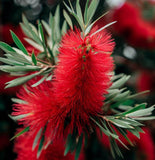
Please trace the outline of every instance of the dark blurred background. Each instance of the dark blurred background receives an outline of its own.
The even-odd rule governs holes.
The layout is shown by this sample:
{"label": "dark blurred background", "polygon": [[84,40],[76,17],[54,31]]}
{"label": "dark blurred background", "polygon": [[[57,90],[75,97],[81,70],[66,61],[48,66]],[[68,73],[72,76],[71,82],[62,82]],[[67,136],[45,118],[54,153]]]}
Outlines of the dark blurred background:
{"label": "dark blurred background", "polygon": [[[99,27],[105,26],[104,25],[113,21],[117,21],[118,22],[107,29],[112,35],[116,43],[115,52],[114,50],[113,56],[115,60],[115,70],[116,74],[123,73],[131,75],[131,77],[127,84],[127,85],[134,93],[146,90],[150,90],[149,93],[138,97],[134,102],[147,102],[149,106],[155,104],[155,0],[101,0],[94,18],[99,16],[108,11],[110,12],[96,23]],[[60,4],[62,10],[64,6],[61,0],[0,0],[0,40],[5,42],[13,46],[13,41],[10,34],[10,30],[13,30],[26,46],[27,45],[23,40],[24,35],[18,23],[21,22],[21,16],[23,12],[29,21],[35,25],[37,19],[43,19],[47,21],[50,12],[54,13],[57,4]],[[16,91],[21,87],[17,87],[8,89],[4,89],[6,82],[14,79],[5,73],[1,72],[0,75],[0,160],[13,160],[17,157],[13,150],[13,141],[9,140],[14,134],[17,127],[16,123],[11,120],[8,116],[11,112],[12,105],[11,98],[15,96]],[[124,154],[125,160],[154,160],[155,128],[155,121],[151,121],[146,123],[145,129],[147,134],[142,136],[141,140],[134,140],[135,146],[129,151],[122,149]],[[93,160],[112,160],[105,137],[98,138],[94,135],[90,141],[88,147],[85,151],[86,159]],[[82,8],[85,4],[85,0],[80,1]],[[75,0],[71,0],[74,7],[75,5]],[[3,56],[3,52],[0,50],[0,55]]]}

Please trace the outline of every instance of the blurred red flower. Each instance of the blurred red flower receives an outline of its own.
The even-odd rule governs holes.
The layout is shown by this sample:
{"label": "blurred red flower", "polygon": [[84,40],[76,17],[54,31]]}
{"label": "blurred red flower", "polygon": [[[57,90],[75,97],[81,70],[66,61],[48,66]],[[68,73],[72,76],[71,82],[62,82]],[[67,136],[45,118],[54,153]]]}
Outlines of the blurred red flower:
{"label": "blurred red flower", "polygon": [[124,38],[127,42],[128,43],[134,47],[136,47],[146,49],[155,49],[155,29],[153,23],[152,24],[146,20],[142,17],[142,10],[134,5],[133,3],[127,2],[121,6],[121,7],[113,9],[110,14],[108,14],[97,22],[97,25],[101,27],[102,26],[106,24],[104,23],[108,23],[112,21],[118,21],[110,28],[112,28],[111,31],[115,34]]}
{"label": "blurred red flower", "polygon": [[142,71],[141,71],[137,81],[137,87],[138,91],[141,91],[139,92],[148,90],[150,91],[153,92],[155,91],[155,80],[154,82],[155,76],[155,72],[151,70],[144,70]]}

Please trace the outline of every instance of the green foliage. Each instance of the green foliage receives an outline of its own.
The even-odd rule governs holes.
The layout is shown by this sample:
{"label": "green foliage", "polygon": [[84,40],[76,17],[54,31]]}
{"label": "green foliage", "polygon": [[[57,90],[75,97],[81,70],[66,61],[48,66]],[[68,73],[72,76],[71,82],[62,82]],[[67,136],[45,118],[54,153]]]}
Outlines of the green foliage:
{"label": "green foliage", "polygon": [[[53,17],[50,13],[49,20],[49,24],[43,20],[42,21],[38,21],[38,28],[33,25],[30,23],[28,21],[24,15],[22,17],[23,22],[21,23],[20,24],[24,32],[27,37],[25,39],[31,46],[38,50],[39,54],[35,56],[34,50],[30,53],[29,53],[15,33],[11,31],[12,39],[13,37],[14,42],[18,48],[12,47],[4,42],[0,42],[0,47],[5,53],[6,51],[5,57],[0,57],[0,61],[8,65],[4,65],[0,66],[0,70],[6,72],[7,72],[14,76],[23,76],[18,78],[17,78],[9,82],[7,82],[7,84],[6,88],[12,87],[24,84],[25,83],[35,77],[39,75],[43,76],[42,77],[39,81],[32,85],[34,87],[40,84],[45,80],[51,80],[52,76],[51,77],[51,73],[57,61],[58,50],[58,46],[61,39],[61,37],[67,30],[67,26],[65,20],[63,23],[62,29],[60,29],[60,7],[58,6],[56,10],[55,14]],[[45,33],[49,34],[46,37]],[[26,74],[31,74],[29,75]]]}
{"label": "green foliage", "polygon": [[68,155],[66,154],[70,152],[69,151],[73,152],[75,149],[75,160],[78,160],[82,146],[84,136],[83,135],[82,133],[80,136],[76,135],[76,133],[72,133],[74,134],[69,134],[67,138],[66,145],[64,153],[64,155]]}
{"label": "green foliage", "polygon": [[29,131],[29,127],[27,127],[21,131],[11,138],[10,141],[16,138],[17,137],[18,137],[28,131]]}

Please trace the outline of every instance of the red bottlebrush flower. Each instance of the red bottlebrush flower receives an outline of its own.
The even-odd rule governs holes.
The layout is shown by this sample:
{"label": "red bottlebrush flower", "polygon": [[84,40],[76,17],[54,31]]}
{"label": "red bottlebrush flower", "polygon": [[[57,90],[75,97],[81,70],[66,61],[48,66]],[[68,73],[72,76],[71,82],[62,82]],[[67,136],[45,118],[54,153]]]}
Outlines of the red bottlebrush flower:
{"label": "red bottlebrush flower", "polygon": [[36,87],[32,87],[30,86],[36,82],[37,81],[31,81],[31,83],[25,88],[23,87],[17,95],[17,97],[24,101],[24,103],[15,104],[14,106],[12,115],[15,116],[24,115],[24,117],[18,120],[19,124],[24,124],[25,127],[30,127],[31,133],[35,134],[35,132],[39,132],[40,129],[44,130],[45,140],[44,144],[45,146],[51,142],[54,138],[54,136],[52,140],[53,133],[53,128],[52,128],[54,124],[52,118],[56,118],[54,116],[57,112],[57,107],[53,91],[52,81],[46,81],[38,86]]}
{"label": "red bottlebrush flower", "polygon": [[79,30],[75,31],[71,30],[62,38],[59,57],[59,61],[57,66],[55,70],[55,80],[54,87],[58,104],[60,106],[59,111],[59,116],[62,118],[56,121],[59,125],[58,128],[61,133],[65,126],[66,127],[67,132],[72,132],[74,128],[79,134],[83,131],[88,131],[90,123],[90,116],[96,116],[97,114],[102,112],[102,108],[104,99],[104,95],[107,94],[107,90],[111,85],[110,81],[111,77],[110,74],[113,70],[113,60],[110,56],[113,50],[114,46],[114,42],[112,42],[110,35],[103,31],[94,35],[93,34],[96,30],[95,28],[91,33],[84,38]]}
{"label": "red bottlebrush flower", "polygon": [[49,145],[46,149],[42,150],[41,154],[40,155],[38,159],[37,156],[38,146],[34,149],[36,150],[32,150],[33,142],[33,141],[35,137],[33,136],[32,136],[31,132],[27,132],[17,138],[15,142],[14,150],[17,154],[17,158],[16,160],[50,160],[74,160],[74,155],[70,153],[68,153],[65,157],[64,154],[65,144],[63,138],[55,140],[50,144]]}

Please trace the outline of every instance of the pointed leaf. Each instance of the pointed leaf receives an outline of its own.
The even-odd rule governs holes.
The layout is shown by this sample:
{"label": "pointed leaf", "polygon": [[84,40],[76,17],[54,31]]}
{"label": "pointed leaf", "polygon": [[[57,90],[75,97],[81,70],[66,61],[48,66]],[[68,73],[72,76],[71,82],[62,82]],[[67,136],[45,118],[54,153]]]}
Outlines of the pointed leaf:
{"label": "pointed leaf", "polygon": [[34,74],[33,74],[23,77],[17,78],[11,81],[7,82],[7,86],[4,88],[8,88],[20,85],[28,81],[41,73],[38,72]]}
{"label": "pointed leaf", "polygon": [[100,1],[98,0],[92,0],[88,8],[87,13],[87,24],[90,22],[94,15],[96,11],[98,5]]}
{"label": "pointed leaf", "polygon": [[73,28],[73,26],[72,21],[69,16],[67,12],[64,10],[63,9],[63,14],[67,22],[71,28],[72,30]]}
{"label": "pointed leaf", "polygon": [[11,138],[10,141],[11,141],[17,137],[18,137],[24,133],[28,131],[29,131],[29,127],[27,127],[21,131]]}
{"label": "pointed leaf", "polygon": [[76,148],[75,156],[75,160],[78,160],[82,146],[83,137],[83,133],[79,138]]}
{"label": "pointed leaf", "polygon": [[34,52],[32,52],[32,62],[35,64],[33,65],[37,65],[37,62]]}
{"label": "pointed leaf", "polygon": [[18,47],[21,51],[22,50],[23,53],[27,55],[28,55],[28,53],[26,49],[22,43],[13,31],[11,31],[11,34],[13,39],[15,43]]}
{"label": "pointed leaf", "polygon": [[76,8],[77,14],[79,18],[79,19],[84,25],[82,12],[80,5],[79,0],[77,0],[76,4]]}
{"label": "pointed leaf", "polygon": [[11,46],[4,42],[0,42],[0,47],[3,51],[7,52],[11,52],[12,54],[12,52],[16,52]]}
{"label": "pointed leaf", "polygon": [[41,128],[36,135],[34,141],[33,140],[32,151],[36,148],[36,147],[40,138],[41,138],[42,132],[43,129]]}

